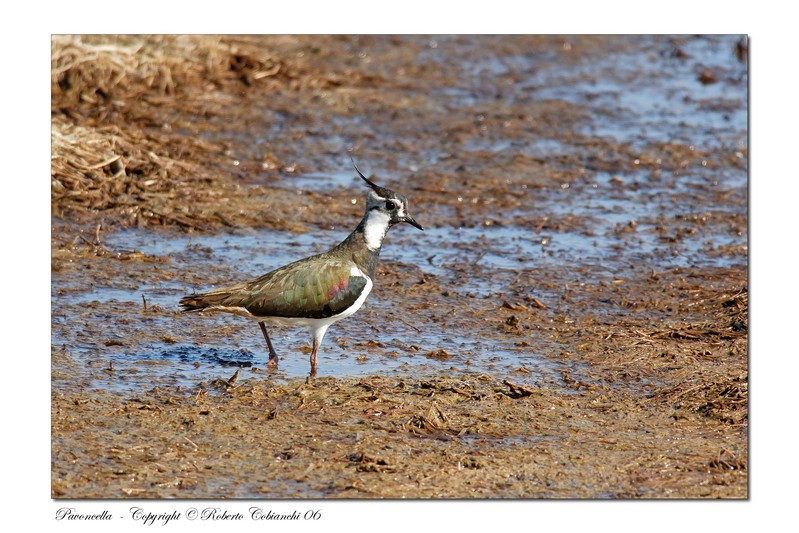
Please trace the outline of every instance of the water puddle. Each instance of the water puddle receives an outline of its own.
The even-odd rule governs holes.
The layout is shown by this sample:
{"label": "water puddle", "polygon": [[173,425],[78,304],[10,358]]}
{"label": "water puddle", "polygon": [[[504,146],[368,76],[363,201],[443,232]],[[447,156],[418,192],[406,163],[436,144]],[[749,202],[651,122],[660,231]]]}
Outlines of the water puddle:
{"label": "water puddle", "polygon": [[[746,267],[747,230],[727,221],[746,211],[747,170],[725,166],[656,173],[648,171],[597,172],[561,186],[537,189],[536,203],[502,215],[502,223],[430,227],[424,232],[391,230],[381,259],[418,269],[422,275],[434,277],[439,286],[464,298],[501,300],[521,276],[543,268],[567,272],[577,265],[607,279],[633,268],[650,271],[679,267]],[[162,232],[126,231],[108,235],[104,245],[111,250],[135,250],[164,260],[153,267],[171,271],[170,276],[152,276],[143,270],[132,277],[96,278],[54,276],[52,286],[53,326],[65,323],[66,313],[79,313],[94,329],[53,327],[52,344],[101,368],[110,361],[115,369],[102,375],[103,386],[126,387],[164,379],[188,388],[232,373],[239,367],[247,374],[266,368],[266,350],[258,326],[237,317],[178,314],[179,297],[212,287],[194,285],[192,273],[209,273],[221,285],[251,278],[303,257],[326,250],[347,236],[346,229],[298,233],[246,230],[220,235],[190,235]],[[485,98],[484,79],[512,74],[517,83],[503,86],[502,96],[510,104],[527,99],[561,100],[578,105],[592,116],[580,133],[592,136],[606,136],[642,149],[651,143],[677,141],[709,147],[746,144],[747,68],[732,55],[736,35],[703,38],[679,38],[682,57],[676,57],[659,42],[633,52],[621,52],[595,62],[571,62],[540,69],[541,57],[482,58],[463,65],[464,84],[437,94],[453,107],[478,105]],[[545,354],[557,353],[561,346],[542,335],[531,334],[529,343],[520,345],[518,337],[484,339],[479,330],[452,331],[433,322],[417,328],[412,317],[403,318],[403,304],[377,279],[376,290],[358,314],[331,327],[320,352],[319,370],[323,375],[344,376],[379,374],[522,371],[521,382],[558,378],[563,366]],[[558,139],[521,140],[499,136],[488,139],[472,136],[462,148],[493,153],[520,151],[540,158],[586,148]],[[274,328],[273,337],[283,358],[276,378],[306,375],[308,368],[309,335],[301,329]],[[281,186],[333,191],[360,183],[348,166],[344,171],[319,171],[281,177]],[[458,155],[437,148],[421,148],[414,156],[392,155],[398,167],[412,169]],[[347,144],[333,133],[330,139],[312,139],[339,154]],[[542,287],[532,296],[553,302],[559,298],[558,288]],[[577,221],[550,229],[536,226],[540,219]],[[711,83],[700,81],[703,68],[711,68],[717,80]],[[164,314],[148,315],[145,307],[160,306]],[[257,159],[265,148],[254,145],[252,157]],[[727,204],[717,199],[725,194],[737,201]],[[103,331],[101,325],[115,323],[114,332]],[[705,224],[708,217],[720,219],[722,223]],[[385,134],[377,129],[369,132],[378,138]]]}
{"label": "water puddle", "polygon": [[298,175],[291,180],[292,185],[305,190],[323,190],[345,188],[358,184],[360,180],[353,171],[347,171],[345,172],[307,173]]}
{"label": "water puddle", "polygon": [[595,136],[608,136],[641,148],[654,141],[693,143],[697,141],[697,132],[701,132],[706,147],[720,144],[746,142],[747,106],[747,65],[735,59],[733,52],[739,35],[699,37],[675,37],[673,49],[660,40],[650,42],[648,52],[637,51],[610,55],[597,61],[571,64],[554,69],[533,71],[525,83],[528,88],[533,87],[537,98],[564,100],[604,112],[585,128],[584,133]]}
{"label": "water puddle", "polygon": [[[521,225],[464,228],[434,227],[422,233],[390,232],[381,259],[415,267],[464,298],[494,298],[513,290],[519,276],[532,268],[568,269],[570,264],[595,265],[610,276],[632,265],[643,268],[730,263],[728,255],[710,256],[705,248],[744,241],[745,237],[706,235],[679,243],[664,243],[656,232],[652,206],[625,194],[618,198],[601,192],[609,186],[606,178],[572,193],[568,203],[554,197],[546,207],[556,216],[562,205],[591,221],[591,232],[538,232]],[[205,290],[211,287],[194,287],[179,279],[139,284],[132,278],[82,289],[53,284],[54,325],[59,323],[62,308],[99,317],[133,313],[104,338],[63,337],[54,329],[53,346],[69,345],[72,356],[92,358],[101,352],[116,370],[101,376],[102,385],[125,388],[145,385],[157,377],[159,382],[187,388],[210,383],[242,367],[245,375],[266,370],[266,346],[256,324],[228,315],[187,315],[178,312],[178,298],[194,290]],[[520,343],[517,337],[483,339],[479,331],[452,331],[432,323],[419,327],[401,316],[402,302],[392,299],[389,290],[381,290],[378,278],[377,289],[357,315],[332,327],[320,352],[320,368],[323,375],[344,376],[405,374],[432,375],[442,372],[523,372],[519,381],[558,380],[563,366],[544,355],[559,351],[559,345],[533,332],[530,342]],[[236,279],[226,279],[225,283],[248,279],[310,254],[322,251],[346,236],[342,230],[327,230],[303,234],[254,230],[218,235],[163,234],[134,230],[109,235],[107,248],[132,250],[164,259],[167,267],[182,272],[219,270]],[[282,357],[279,371],[269,376],[279,379],[307,374],[310,338],[303,329],[272,327],[272,336]],[[154,320],[138,309],[146,304],[163,308],[168,314]],[[538,289],[535,296],[546,301],[558,301],[558,291]],[[619,233],[618,228],[633,219],[641,220],[633,233]],[[191,339],[181,332],[188,326],[204,337]]]}

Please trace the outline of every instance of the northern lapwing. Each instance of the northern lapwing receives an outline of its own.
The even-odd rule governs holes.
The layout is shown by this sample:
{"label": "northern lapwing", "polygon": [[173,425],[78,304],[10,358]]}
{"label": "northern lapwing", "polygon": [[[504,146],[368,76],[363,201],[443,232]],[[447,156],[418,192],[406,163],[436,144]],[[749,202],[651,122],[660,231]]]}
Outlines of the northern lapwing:
{"label": "northern lapwing", "polygon": [[310,362],[312,377],[316,375],[318,349],[329,327],[336,322],[353,314],[361,307],[372,289],[380,252],[386,232],[395,224],[405,222],[423,231],[423,227],[408,214],[408,202],[405,196],[373,183],[355,166],[356,172],[371,189],[367,196],[364,217],[352,233],[342,242],[328,251],[296,261],[252,280],[206,292],[183,297],[180,302],[183,311],[218,311],[234,313],[257,321],[266,341],[269,352],[269,368],[277,368],[278,356],[270,340],[265,323],[307,327],[313,340]]}

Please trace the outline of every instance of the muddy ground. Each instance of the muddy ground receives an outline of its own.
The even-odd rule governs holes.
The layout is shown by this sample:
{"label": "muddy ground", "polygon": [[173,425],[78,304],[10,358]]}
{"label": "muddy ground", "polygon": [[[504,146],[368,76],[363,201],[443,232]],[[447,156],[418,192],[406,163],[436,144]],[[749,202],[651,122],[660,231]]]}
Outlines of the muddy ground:
{"label": "muddy ground", "polygon": [[[570,99],[568,83],[602,83],[602,75],[582,66],[634,55],[686,67],[699,87],[747,83],[734,70],[700,62],[694,48],[720,45],[734,66],[746,60],[744,40],[733,46],[699,37],[426,37],[422,36],[100,37],[55,37],[53,47],[52,304],[52,497],[57,498],[742,498],[748,497],[748,330],[746,132],[672,124],[675,136],[625,122],[622,111],[600,94]],[[482,240],[441,242],[429,260],[454,249],[456,258],[434,272],[402,257],[414,244],[413,228],[392,228],[371,298],[341,333],[325,340],[353,359],[408,358],[401,370],[347,376],[320,368],[318,378],[267,372],[265,349],[240,366],[202,360],[203,350],[261,336],[256,327],[233,320],[210,322],[177,312],[179,295],[241,279],[248,269],[197,245],[188,256],[142,252],[113,238],[133,228],[156,239],[276,231],[298,236],[353,228],[360,218],[364,188],[349,177],[326,189],[302,176],[350,174],[349,153],[376,180],[409,196],[413,216],[427,228],[470,228],[485,232]],[[541,259],[502,269],[491,265],[491,236],[504,227],[530,233],[518,253],[541,250]],[[608,176],[600,193],[617,206],[614,224],[573,213],[564,192],[595,189],[600,176]],[[607,252],[584,258],[547,256],[547,240],[567,233],[597,240]],[[462,331],[514,354],[513,362],[493,361],[485,350],[466,353],[445,333]],[[735,115],[747,102],[697,96],[692,106]],[[210,376],[196,381],[173,378],[193,358]],[[145,352],[154,346],[189,346],[180,361]],[[656,197],[657,210],[627,216],[626,203]],[[143,288],[166,287],[158,304],[141,297]],[[606,131],[606,124],[642,130],[633,137]],[[390,330],[406,336],[403,344],[380,341]],[[308,359],[305,345],[298,354],[284,348],[283,357]],[[105,287],[117,291],[112,299],[91,296]],[[635,250],[653,241],[653,253],[636,256]],[[577,78],[558,79],[558,69],[567,69]]]}

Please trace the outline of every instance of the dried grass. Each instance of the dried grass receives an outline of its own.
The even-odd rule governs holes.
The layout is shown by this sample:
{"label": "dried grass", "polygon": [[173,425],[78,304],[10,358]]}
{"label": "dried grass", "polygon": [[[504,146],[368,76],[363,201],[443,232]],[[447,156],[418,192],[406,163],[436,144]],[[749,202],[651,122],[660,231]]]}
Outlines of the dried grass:
{"label": "dried grass", "polygon": [[[162,152],[163,148],[159,140],[137,129],[123,130],[115,126],[94,128],[73,124],[62,116],[54,116],[51,123],[51,201],[53,214],[60,216],[72,216],[79,219],[90,217],[99,212],[105,213],[124,225],[161,224],[175,224],[188,227],[202,227],[202,220],[190,213],[183,214],[176,211],[173,201],[182,195],[191,195],[191,183],[207,177],[202,167],[190,159],[175,159]],[[204,143],[197,139],[186,138],[194,152]]]}
{"label": "dried grass", "polygon": [[130,100],[145,96],[172,96],[237,81],[249,82],[276,76],[290,76],[291,67],[252,39],[200,35],[164,36],[55,36],[52,41],[51,73],[54,103],[77,102],[96,103],[104,99]]}
{"label": "dried grass", "polygon": [[223,38],[216,36],[55,36],[52,41],[51,78],[52,101],[51,140],[51,202],[53,215],[85,221],[102,216],[106,225],[176,225],[188,228],[202,228],[225,221],[219,212],[202,207],[222,187],[226,176],[218,170],[225,149],[222,145],[162,127],[165,115],[190,117],[224,113],[237,92],[255,82],[281,84],[292,78],[294,69],[254,38]]}

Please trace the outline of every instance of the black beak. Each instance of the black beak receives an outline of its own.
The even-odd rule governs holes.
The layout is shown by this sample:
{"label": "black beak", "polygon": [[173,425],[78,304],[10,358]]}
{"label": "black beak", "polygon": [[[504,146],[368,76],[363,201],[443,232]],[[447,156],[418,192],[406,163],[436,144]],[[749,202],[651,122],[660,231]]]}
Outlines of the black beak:
{"label": "black beak", "polygon": [[424,231],[424,228],[410,216],[408,215],[407,215],[403,217],[403,221],[415,227],[420,230]]}

